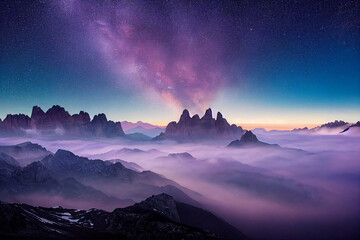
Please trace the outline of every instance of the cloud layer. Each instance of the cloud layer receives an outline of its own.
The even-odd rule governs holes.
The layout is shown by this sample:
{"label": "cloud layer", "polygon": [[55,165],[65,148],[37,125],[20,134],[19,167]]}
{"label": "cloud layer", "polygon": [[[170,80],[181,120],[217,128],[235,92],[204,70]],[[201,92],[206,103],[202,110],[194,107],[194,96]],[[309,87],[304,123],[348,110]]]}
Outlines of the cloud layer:
{"label": "cloud layer", "polygon": [[[204,198],[195,199],[214,212],[242,230],[251,237],[259,239],[352,239],[359,234],[358,225],[360,214],[359,202],[360,195],[359,184],[360,174],[359,149],[360,136],[324,135],[305,134],[287,131],[279,132],[275,131],[267,132],[258,132],[259,140],[279,144],[282,148],[267,149],[261,148],[230,149],[225,147],[229,142],[224,141],[193,144],[174,144],[170,142],[156,142],[140,143],[125,141],[118,139],[55,140],[39,139],[0,138],[0,145],[21,143],[29,140],[41,144],[54,153],[59,148],[70,150],[78,155],[103,159],[120,159],[138,164],[145,169],[151,170],[175,181],[184,186],[201,194]],[[128,191],[115,190],[111,185],[108,189],[101,186],[99,190],[110,193],[124,194]]]}

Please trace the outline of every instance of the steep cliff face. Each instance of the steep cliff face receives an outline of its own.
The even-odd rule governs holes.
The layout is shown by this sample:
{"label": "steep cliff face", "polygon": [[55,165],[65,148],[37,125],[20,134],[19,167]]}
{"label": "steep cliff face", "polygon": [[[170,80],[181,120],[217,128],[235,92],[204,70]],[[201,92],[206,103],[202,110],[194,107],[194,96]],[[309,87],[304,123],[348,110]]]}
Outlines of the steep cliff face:
{"label": "steep cliff face", "polygon": [[239,127],[234,124],[231,126],[219,111],[215,120],[212,116],[212,111],[209,107],[206,111],[203,117],[201,118],[196,114],[193,116],[191,118],[189,112],[186,108],[183,112],[178,122],[170,122],[166,128],[165,133],[155,138],[157,140],[165,139],[180,140],[192,140],[212,138],[215,139],[228,139],[236,137],[240,137],[244,131],[241,127]]}

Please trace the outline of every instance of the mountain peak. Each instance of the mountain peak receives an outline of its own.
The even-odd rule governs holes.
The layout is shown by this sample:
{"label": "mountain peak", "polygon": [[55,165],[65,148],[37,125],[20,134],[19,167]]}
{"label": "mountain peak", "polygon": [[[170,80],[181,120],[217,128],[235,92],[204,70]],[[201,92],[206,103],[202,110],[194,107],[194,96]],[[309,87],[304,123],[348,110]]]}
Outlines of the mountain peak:
{"label": "mountain peak", "polygon": [[212,119],[212,112],[211,108],[208,108],[205,112],[204,117],[203,115],[202,119]]}
{"label": "mountain peak", "polygon": [[46,114],[50,116],[60,116],[58,115],[65,117],[70,117],[69,111],[68,113],[65,109],[65,108],[62,107],[58,105],[53,105],[51,108],[46,111]]}
{"label": "mountain peak", "polygon": [[180,222],[180,218],[179,214],[177,210],[176,203],[172,196],[171,196],[164,193],[158,195],[154,195],[141,202],[134,205],[134,207],[149,211],[155,211],[160,213],[172,220],[176,222]]}
{"label": "mountain peak", "polygon": [[60,149],[58,149],[55,154],[55,157],[76,157],[74,156],[76,155],[71,152],[66,150]]}
{"label": "mountain peak", "polygon": [[31,119],[39,119],[37,118],[41,117],[45,115],[45,113],[41,108],[37,106],[33,106],[31,117]]}
{"label": "mountain peak", "polygon": [[181,122],[186,122],[190,120],[190,115],[188,110],[186,109],[184,109],[182,114],[179,120],[179,124]]}
{"label": "mountain peak", "polygon": [[259,142],[259,141],[256,136],[256,135],[251,132],[252,131],[246,130],[245,134],[241,137],[240,142],[247,143],[254,143]]}
{"label": "mountain peak", "polygon": [[255,134],[254,134],[250,131],[247,130],[241,138],[240,140],[235,140],[231,142],[228,146],[229,147],[255,147],[273,147],[277,148],[280,147],[279,145],[275,144],[271,144],[260,141],[258,139]]}
{"label": "mountain peak", "polygon": [[190,117],[189,111],[186,109],[184,109],[182,115],[182,116],[186,116]]}
{"label": "mountain peak", "polygon": [[200,118],[198,114],[194,114],[196,115],[193,115],[191,119],[194,121],[196,121],[200,120]]}
{"label": "mountain peak", "polygon": [[107,122],[107,118],[105,114],[104,113],[100,113],[100,114],[94,116],[93,120],[91,121],[96,122],[103,123]]}
{"label": "mountain peak", "polygon": [[344,126],[350,123],[340,120],[336,120],[333,122],[329,122],[320,126],[321,127],[335,128]]}
{"label": "mountain peak", "polygon": [[222,120],[223,118],[222,114],[219,112],[217,114],[216,121]]}

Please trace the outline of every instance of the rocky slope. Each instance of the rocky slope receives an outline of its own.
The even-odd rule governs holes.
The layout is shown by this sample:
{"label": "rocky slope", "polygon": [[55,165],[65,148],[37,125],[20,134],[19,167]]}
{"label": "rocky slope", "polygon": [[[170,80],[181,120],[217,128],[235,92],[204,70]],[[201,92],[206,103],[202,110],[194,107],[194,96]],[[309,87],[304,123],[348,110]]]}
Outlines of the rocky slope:
{"label": "rocky slope", "polygon": [[20,198],[24,196],[29,196],[34,195],[41,196],[44,198],[57,196],[65,199],[95,202],[99,201],[104,203],[113,204],[131,204],[133,201],[124,201],[114,197],[110,197],[100,191],[88,186],[84,185],[72,177],[62,178],[57,178],[53,172],[45,167],[41,162],[34,162],[23,168],[20,167],[15,159],[3,153],[0,153],[0,200],[12,201]]}
{"label": "rocky slope", "polygon": [[[61,201],[57,198],[59,197],[73,201],[78,200],[85,200],[89,202],[102,204],[107,203],[108,210],[113,206],[127,206],[135,201],[138,201],[154,194],[164,193],[172,193],[175,198],[186,202],[195,204],[196,202],[186,194],[187,190],[175,182],[165,178],[151,171],[135,171],[127,168],[119,162],[114,162],[98,160],[91,160],[87,158],[78,156],[66,150],[59,150],[54,154],[39,145],[30,143],[25,143],[13,146],[0,146],[0,199],[5,201],[14,200],[22,198],[26,195],[31,203],[33,199],[32,195],[41,195],[41,198],[55,198],[55,201]],[[40,160],[34,158],[32,162],[26,159],[26,165],[21,161],[24,161],[23,156],[30,155],[34,155],[37,151],[41,151],[39,157],[43,154],[48,154]],[[70,201],[68,206],[72,206]]]}
{"label": "rocky slope", "polygon": [[195,140],[202,139],[200,140],[213,139],[230,139],[236,137],[240,137],[244,132],[242,128],[237,126],[234,124],[230,125],[219,111],[215,120],[212,116],[212,111],[209,107],[206,111],[203,117],[201,118],[196,113],[194,116],[190,117],[189,111],[185,109],[182,114],[178,122],[170,122],[167,126],[164,133],[155,138],[155,140],[160,140],[167,139],[183,141],[184,140]]}
{"label": "rocky slope", "polygon": [[8,155],[17,160],[20,165],[21,166],[25,166],[35,161],[39,161],[45,157],[51,154],[53,154],[47,150],[47,149],[37,144],[36,144],[29,142],[25,142],[20,144],[14,145],[4,146],[0,146],[0,153],[4,153]]}
{"label": "rocky slope", "polygon": [[[2,239],[112,239],[218,239],[232,233],[231,239],[244,239],[245,237],[240,231],[205,210],[198,209],[190,205],[183,206],[183,204],[175,201],[171,196],[165,194],[161,194],[149,198],[133,206],[126,208],[118,208],[111,212],[94,209],[86,211],[82,210],[66,209],[59,207],[50,208],[36,207],[23,204],[12,204],[0,202],[0,235]],[[198,216],[202,217],[205,213],[207,217],[203,228],[196,220]],[[189,221],[189,214],[195,218]],[[217,234],[212,233],[211,230],[215,230]],[[201,212],[202,214],[196,215]]]}

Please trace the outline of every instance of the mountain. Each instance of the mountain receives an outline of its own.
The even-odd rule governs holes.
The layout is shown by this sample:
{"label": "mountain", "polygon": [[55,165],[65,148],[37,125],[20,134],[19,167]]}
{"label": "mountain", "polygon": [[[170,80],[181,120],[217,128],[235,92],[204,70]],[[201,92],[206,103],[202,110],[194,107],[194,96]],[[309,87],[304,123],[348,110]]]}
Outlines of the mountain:
{"label": "mountain", "polygon": [[211,213],[207,211],[197,207],[192,206],[192,205],[176,201],[170,195],[164,194],[159,195],[151,197],[126,209],[134,212],[153,211],[159,212],[168,218],[186,225],[192,226],[210,231],[210,232],[214,233],[219,237],[227,239],[246,239],[245,235],[237,229],[226,222],[220,219]]}
{"label": "mountain", "polygon": [[138,141],[149,141],[153,138],[151,137],[138,132],[134,132],[136,133],[128,133],[126,134],[126,138],[131,140]]}
{"label": "mountain", "polygon": [[329,122],[320,126],[308,130],[309,133],[319,134],[326,135],[335,135],[340,134],[345,135],[360,136],[360,121],[357,122],[352,124],[341,120],[336,120],[333,122]]}
{"label": "mountain", "polygon": [[[188,193],[189,191],[173,181],[165,178],[151,171],[145,171],[139,172],[127,168],[119,162],[111,163],[113,162],[98,160],[91,160],[87,158],[78,156],[66,150],[58,150],[54,155],[50,155],[44,158],[41,162],[44,166],[55,174],[59,178],[66,178],[71,177],[76,179],[80,182],[96,189],[100,189],[108,194],[117,193],[116,196],[122,199],[128,199],[128,198],[136,200],[142,199],[165,190],[162,187],[170,185],[185,191]],[[177,200],[177,197],[182,198],[184,193],[179,195],[175,194],[173,195]]]}
{"label": "mountain", "polygon": [[360,135],[360,121],[356,122],[358,123],[353,124],[346,128],[342,131],[339,133],[344,133],[352,135]]}
{"label": "mountain", "polygon": [[[0,186],[5,182],[11,177],[13,172],[18,170],[19,169],[19,165],[17,161],[15,159],[8,155],[4,153],[0,153]],[[1,192],[1,188],[0,190]]]}
{"label": "mountain", "polygon": [[23,133],[24,129],[29,129],[30,127],[31,120],[27,115],[23,114],[17,114],[11,115],[13,114],[8,114],[4,120],[0,122],[0,130],[2,134],[13,134],[17,135]]}
{"label": "mountain", "polygon": [[232,239],[236,240],[247,239],[245,235],[236,228],[231,225],[225,221],[219,218],[210,212],[200,208],[184,203],[176,202],[176,206],[178,211],[181,223],[192,226],[208,230],[218,236],[225,239]]}
{"label": "mountain", "polygon": [[50,208],[36,207],[24,204],[13,204],[0,202],[0,235],[2,239],[119,239],[219,239],[228,236],[232,239],[245,239],[245,236],[238,230],[209,212],[189,205],[177,202],[170,196],[165,194],[160,194],[149,198],[133,206],[125,208],[118,208],[111,212],[93,209],[87,211],[83,210],[67,209],[59,207]]}
{"label": "mountain", "polygon": [[60,207],[49,208],[39,207],[35,207],[24,204],[11,204],[0,201],[0,237],[7,239],[96,239],[102,238],[111,239],[218,239],[222,238],[235,239],[245,239],[245,236],[238,230],[209,212],[193,206],[175,201],[171,196],[164,194],[160,194],[147,199],[130,207],[124,208],[118,208],[111,212],[93,209],[87,211],[83,210],[67,209]]}
{"label": "mountain", "polygon": [[155,149],[146,150],[142,150],[137,148],[130,149],[132,148],[121,148],[123,149],[113,150],[104,153],[91,155],[91,158],[106,160],[111,160],[119,158],[134,158],[150,156],[154,157],[162,155],[166,153],[164,153]]}
{"label": "mountain", "polygon": [[5,164],[16,167],[19,167],[20,166],[18,162],[12,157],[2,152],[0,152],[0,161],[1,161]]}
{"label": "mountain", "polygon": [[20,165],[21,166],[25,166],[35,161],[39,161],[45,157],[51,154],[53,154],[47,150],[47,149],[37,144],[36,144],[29,142],[25,142],[20,144],[8,146],[0,146],[0,153],[4,153],[14,158]]}
{"label": "mountain", "polygon": [[165,131],[165,129],[156,127],[154,128],[148,129],[141,126],[138,126],[133,128],[125,130],[124,130],[126,134],[140,133],[148,136],[153,137],[157,136],[163,132]]}
{"label": "mountain", "polygon": [[320,126],[320,128],[324,128],[325,127],[330,128],[334,128],[343,127],[349,124],[350,123],[340,120],[341,121],[336,120],[333,122],[329,122]]}
{"label": "mountain", "polygon": [[146,181],[147,184],[156,184],[160,182],[164,184],[164,185],[172,183],[172,182],[150,171],[137,172],[126,168],[119,162],[113,163],[107,161],[97,160],[91,160],[87,158],[78,156],[68,151],[59,149],[54,155],[50,155],[44,158],[41,162],[44,166],[60,177],[73,177],[79,179],[85,179],[89,181],[95,181],[99,180],[107,182],[132,182],[136,181],[139,182]]}
{"label": "mountain", "polygon": [[178,122],[173,121],[168,124],[166,128],[164,133],[158,136],[153,140],[161,140],[168,139],[182,141],[194,140],[221,139],[229,139],[241,136],[244,131],[241,127],[239,127],[234,124],[230,125],[219,111],[215,120],[212,116],[212,111],[209,107],[206,111],[203,117],[201,119],[197,114],[191,117],[190,116],[189,111],[185,109],[182,114]]}
{"label": "mountain", "polygon": [[121,123],[124,131],[129,131],[127,130],[133,129],[139,127],[143,128],[144,129],[150,130],[151,129],[155,129],[160,128],[160,129],[164,128],[156,125],[154,125],[140,121],[139,121],[135,123],[126,121],[122,121]]}
{"label": "mountain", "polygon": [[12,201],[17,201],[17,199],[21,199],[27,196],[42,196],[41,198],[50,200],[55,196],[76,201],[100,202],[110,204],[124,205],[125,204],[131,204],[131,201],[125,201],[113,197],[109,197],[102,192],[91,187],[82,184],[72,177],[64,178],[57,178],[53,172],[48,169],[40,162],[34,162],[23,168],[15,165],[7,164],[9,165],[4,164],[3,157],[0,157],[0,190],[1,200]]}
{"label": "mountain", "polygon": [[113,159],[111,160],[107,160],[110,162],[114,163],[119,162],[124,166],[129,169],[133,170],[137,172],[141,172],[145,170],[140,166],[137,164],[133,162],[129,162],[124,160],[118,159]]}
{"label": "mountain", "polygon": [[[127,205],[133,202],[131,199],[138,201],[155,194],[166,192],[172,193],[176,199],[191,199],[187,194],[194,194],[193,192],[170,180],[150,171],[142,171],[141,167],[132,163],[132,167],[138,168],[135,171],[125,167],[122,163],[98,160],[91,160],[87,158],[78,156],[68,151],[60,149],[54,154],[39,145],[27,142],[18,145],[1,147],[6,153],[0,151],[0,199],[5,200],[22,198],[24,194],[28,196],[36,194],[40,194],[49,197],[60,197],[68,199],[81,199],[98,203],[108,202],[108,208],[117,204]],[[36,158],[29,158],[33,160],[40,158],[41,154],[48,154],[39,161],[30,162],[27,158],[29,164],[23,167],[24,163],[20,164],[17,157],[31,156]],[[40,151],[40,155],[36,156],[37,151]],[[184,201],[194,203],[194,200]],[[73,184],[69,184],[72,180]],[[72,206],[70,202],[68,206]]]}
{"label": "mountain", "polygon": [[330,122],[323,124],[320,126],[313,128],[308,131],[311,133],[325,135],[336,135],[342,132],[351,126],[351,124],[347,122],[340,120],[335,120],[334,122]]}
{"label": "mountain", "polygon": [[269,144],[258,140],[255,134],[254,134],[250,131],[246,131],[240,140],[235,140],[231,142],[228,146],[229,147],[236,147],[234,148],[243,147],[279,147],[279,145],[275,144]]}
{"label": "mountain", "polygon": [[94,116],[91,121],[89,114],[83,111],[81,111],[77,114],[70,115],[64,108],[57,105],[55,105],[45,112],[38,106],[33,106],[31,117],[23,114],[18,114],[14,115],[8,114],[4,120],[0,124],[0,135],[16,135],[30,133],[38,133],[48,135],[53,135],[75,137],[108,137],[125,136],[120,122],[115,122],[107,120],[106,115],[102,113]]}
{"label": "mountain", "polygon": [[193,161],[196,160],[192,155],[186,152],[182,152],[184,153],[171,153],[167,156],[174,159],[187,160]]}

